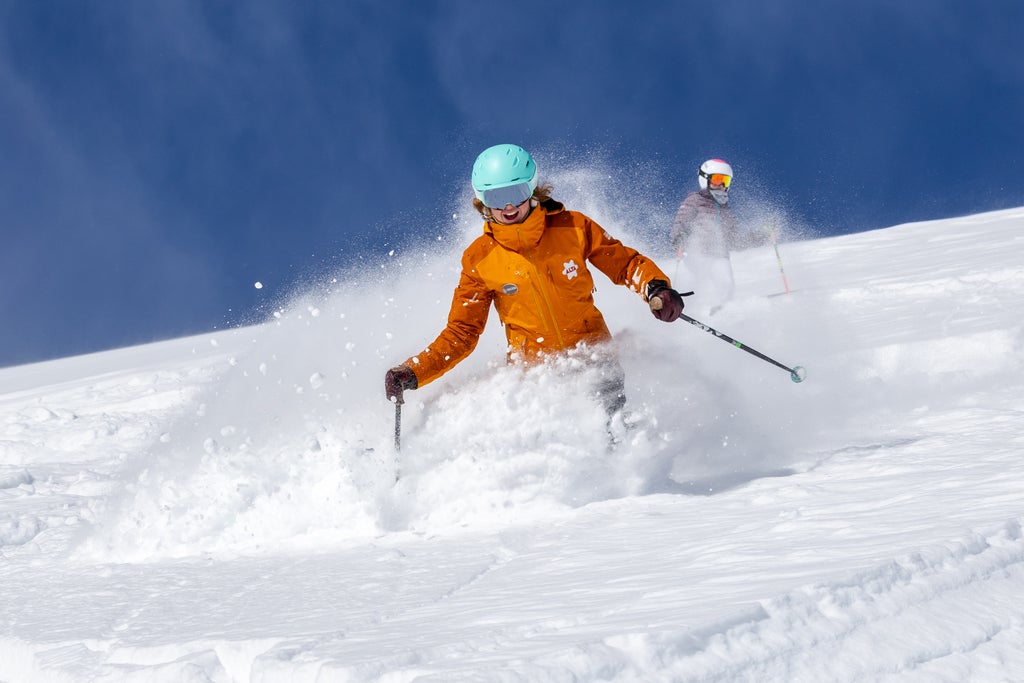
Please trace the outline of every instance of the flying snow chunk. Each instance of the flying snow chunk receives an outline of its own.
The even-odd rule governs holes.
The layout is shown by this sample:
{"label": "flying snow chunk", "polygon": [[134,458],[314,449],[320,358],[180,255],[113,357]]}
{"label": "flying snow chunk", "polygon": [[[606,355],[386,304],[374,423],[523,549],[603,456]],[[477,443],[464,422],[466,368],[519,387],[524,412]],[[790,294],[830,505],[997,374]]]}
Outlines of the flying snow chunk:
{"label": "flying snow chunk", "polygon": [[263,287],[263,283],[259,281],[258,281],[254,283],[254,287],[257,289],[262,289]]}

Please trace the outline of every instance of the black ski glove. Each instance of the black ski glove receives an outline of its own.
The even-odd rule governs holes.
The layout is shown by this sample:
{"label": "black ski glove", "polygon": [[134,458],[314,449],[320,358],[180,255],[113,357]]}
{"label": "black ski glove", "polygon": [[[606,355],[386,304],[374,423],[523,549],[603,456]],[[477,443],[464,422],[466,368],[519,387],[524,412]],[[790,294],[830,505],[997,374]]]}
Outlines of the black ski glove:
{"label": "black ski glove", "polygon": [[684,306],[682,295],[668,286],[665,280],[652,280],[648,286],[648,301],[652,314],[661,321],[668,322],[673,322],[679,318],[682,313]]}
{"label": "black ski glove", "polygon": [[413,371],[408,367],[403,365],[392,368],[386,373],[385,380],[385,387],[386,395],[389,401],[393,401],[399,404],[404,404],[403,391],[407,389],[414,390],[418,388],[418,381]]}

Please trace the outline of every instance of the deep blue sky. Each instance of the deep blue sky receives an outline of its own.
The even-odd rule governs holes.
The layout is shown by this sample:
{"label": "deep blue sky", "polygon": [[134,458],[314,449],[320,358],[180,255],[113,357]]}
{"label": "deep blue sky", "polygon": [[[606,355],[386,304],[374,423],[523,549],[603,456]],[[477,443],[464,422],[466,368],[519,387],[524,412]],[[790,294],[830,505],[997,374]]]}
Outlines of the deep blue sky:
{"label": "deep blue sky", "polygon": [[452,188],[465,181],[477,152],[500,141],[587,157],[593,149],[612,164],[657,174],[653,186],[677,188],[674,203],[693,188],[696,164],[708,156],[725,156],[758,189],[774,194],[818,234],[835,234],[1024,205],[1024,3],[1019,0],[873,0],[673,2],[470,2],[442,1],[247,2],[106,0],[41,2],[15,0],[0,4],[0,367],[219,329],[266,312],[270,297],[313,271],[381,254],[421,231],[435,233],[451,211]]}

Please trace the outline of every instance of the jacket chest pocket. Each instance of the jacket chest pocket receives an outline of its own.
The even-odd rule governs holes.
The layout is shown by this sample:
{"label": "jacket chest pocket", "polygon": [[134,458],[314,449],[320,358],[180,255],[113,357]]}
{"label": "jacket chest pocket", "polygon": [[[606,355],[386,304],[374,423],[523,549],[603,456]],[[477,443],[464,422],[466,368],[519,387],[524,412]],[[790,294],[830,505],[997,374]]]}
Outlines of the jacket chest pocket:
{"label": "jacket chest pocket", "polygon": [[547,285],[558,298],[566,297],[577,300],[588,299],[595,289],[592,275],[585,261],[580,256],[549,260],[545,263],[541,274]]}

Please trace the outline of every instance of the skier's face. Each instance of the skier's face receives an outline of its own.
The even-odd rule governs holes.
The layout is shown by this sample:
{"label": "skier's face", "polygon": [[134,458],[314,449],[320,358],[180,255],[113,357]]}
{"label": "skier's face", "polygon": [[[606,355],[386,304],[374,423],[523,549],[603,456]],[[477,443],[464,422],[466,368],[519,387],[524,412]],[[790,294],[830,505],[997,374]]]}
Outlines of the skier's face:
{"label": "skier's face", "polygon": [[492,217],[495,221],[504,224],[513,224],[521,222],[525,219],[530,212],[531,208],[531,201],[528,199],[516,206],[508,204],[502,209],[490,209]]}
{"label": "skier's face", "polygon": [[709,179],[708,184],[708,188],[711,195],[718,204],[723,206],[728,203],[728,182],[713,182],[722,178],[716,174],[712,174]]}

